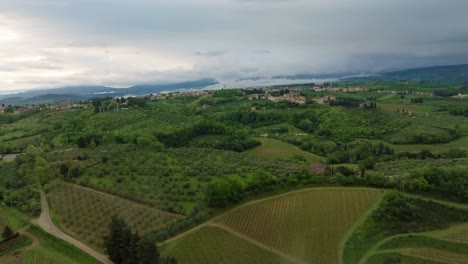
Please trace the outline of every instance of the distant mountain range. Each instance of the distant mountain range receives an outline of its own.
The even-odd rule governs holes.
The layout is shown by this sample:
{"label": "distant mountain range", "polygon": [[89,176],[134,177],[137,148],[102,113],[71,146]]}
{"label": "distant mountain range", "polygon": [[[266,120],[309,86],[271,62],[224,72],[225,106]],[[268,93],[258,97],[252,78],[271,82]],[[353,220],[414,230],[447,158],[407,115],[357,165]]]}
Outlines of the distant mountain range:
{"label": "distant mountain range", "polygon": [[128,95],[144,95],[154,93],[160,93],[166,91],[172,91],[192,89],[199,89],[218,84],[218,81],[211,79],[202,79],[200,80],[168,84],[146,85],[138,85],[127,88],[117,88],[102,86],[73,86],[51,89],[34,90],[21,93],[5,95],[0,95],[0,104],[11,105],[38,104],[65,101],[76,101],[99,97],[118,97]]}
{"label": "distant mountain range", "polygon": [[[214,87],[217,85],[221,86],[217,80],[211,79],[199,79],[201,80],[168,84],[144,85],[138,85],[127,88],[117,88],[102,86],[74,86],[51,89],[34,90],[21,93],[6,95],[0,95],[0,104],[11,105],[39,104],[66,101],[74,101],[85,100],[96,97],[118,97],[128,95],[142,95],[167,91],[172,91],[192,89],[202,89],[210,86]],[[270,78],[262,77],[247,78],[239,80],[228,87],[235,87],[243,81],[251,81],[249,85],[256,86],[266,85],[279,84],[291,84],[303,82],[314,79],[321,79],[332,78],[337,80],[358,81],[403,81],[421,82],[421,81],[451,85],[463,85],[468,86],[468,64],[461,65],[436,66],[388,72],[360,77],[346,78],[357,73],[316,74],[277,75]],[[244,84],[238,87],[246,87],[246,84]]]}
{"label": "distant mountain range", "polygon": [[468,85],[468,64],[461,64],[463,65],[458,65],[438,66],[419,68],[397,71],[387,72],[373,76],[361,77],[348,78],[344,80],[360,80],[383,81],[405,81],[420,82],[422,81],[427,82],[444,84],[451,85]]}

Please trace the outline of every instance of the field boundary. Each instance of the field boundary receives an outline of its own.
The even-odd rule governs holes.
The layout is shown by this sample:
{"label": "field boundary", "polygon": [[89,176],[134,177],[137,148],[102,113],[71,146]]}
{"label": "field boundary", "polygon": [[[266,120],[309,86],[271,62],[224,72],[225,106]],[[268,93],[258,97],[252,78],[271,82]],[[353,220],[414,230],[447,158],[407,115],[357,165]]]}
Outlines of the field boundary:
{"label": "field boundary", "polygon": [[348,240],[352,235],[357,228],[367,220],[367,219],[372,213],[381,203],[385,194],[386,190],[382,190],[382,193],[378,196],[376,201],[374,203],[350,228],[340,242],[338,254],[339,254],[339,263],[342,264],[343,262],[343,253],[345,245]]}
{"label": "field boundary", "polygon": [[299,264],[308,264],[305,261],[295,258],[292,256],[272,247],[268,247],[268,246],[256,240],[229,227],[225,225],[220,223],[211,222],[204,226],[210,226],[219,228],[224,230],[235,236],[236,236],[242,239],[263,249],[278,255],[285,258],[294,263]]}

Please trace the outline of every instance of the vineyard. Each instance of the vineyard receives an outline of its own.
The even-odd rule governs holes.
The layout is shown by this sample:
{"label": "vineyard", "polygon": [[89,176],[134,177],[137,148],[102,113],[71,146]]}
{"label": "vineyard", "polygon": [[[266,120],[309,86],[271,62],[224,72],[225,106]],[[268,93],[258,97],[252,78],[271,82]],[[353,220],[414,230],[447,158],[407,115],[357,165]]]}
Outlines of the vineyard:
{"label": "vineyard", "polygon": [[266,200],[236,209],[217,220],[218,223],[225,225],[265,245],[307,262],[332,264],[339,262],[341,256],[340,245],[348,231],[353,225],[378,199],[381,192],[373,189],[323,188],[298,192]]}
{"label": "vineyard", "polygon": [[263,249],[234,235],[220,228],[211,226],[207,226],[200,229],[180,238],[169,244],[162,246],[162,254],[176,256],[179,264],[209,264],[213,263],[224,264],[233,264],[237,263],[250,264],[285,264],[292,263],[276,254]]}
{"label": "vineyard", "polygon": [[107,227],[113,215],[117,215],[125,219],[135,231],[136,230],[142,235],[182,216],[169,213],[144,205],[133,202],[114,196],[98,192],[67,183],[57,182],[50,192],[49,197],[52,212],[61,229],[82,241],[94,247],[102,248],[103,236],[107,234]]}

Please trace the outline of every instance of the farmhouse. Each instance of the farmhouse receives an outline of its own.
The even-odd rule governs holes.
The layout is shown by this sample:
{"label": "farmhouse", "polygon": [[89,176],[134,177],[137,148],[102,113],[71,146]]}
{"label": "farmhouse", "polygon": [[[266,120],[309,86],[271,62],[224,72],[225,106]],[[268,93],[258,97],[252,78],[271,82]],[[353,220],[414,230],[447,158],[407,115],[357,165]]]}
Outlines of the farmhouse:
{"label": "farmhouse", "polygon": [[329,102],[332,101],[336,100],[336,96],[333,96],[329,95],[327,96],[315,98],[312,99],[312,101],[318,104],[324,104]]}
{"label": "farmhouse", "polygon": [[462,99],[468,98],[468,94],[463,94],[459,93],[458,95],[453,96],[453,98]]}

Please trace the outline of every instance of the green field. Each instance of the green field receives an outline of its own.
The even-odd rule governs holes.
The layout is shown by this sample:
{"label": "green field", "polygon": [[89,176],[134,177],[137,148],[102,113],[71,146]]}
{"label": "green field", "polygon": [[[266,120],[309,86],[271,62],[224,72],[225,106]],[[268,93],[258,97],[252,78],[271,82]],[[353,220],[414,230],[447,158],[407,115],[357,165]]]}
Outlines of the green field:
{"label": "green field", "polygon": [[103,236],[107,234],[107,226],[113,216],[116,215],[121,217],[127,221],[132,228],[142,235],[159,227],[173,220],[181,218],[182,216],[165,212],[155,208],[137,203],[111,195],[95,191],[71,184],[61,182],[57,182],[50,192],[49,197],[51,209],[53,213],[53,218],[64,231],[93,247],[103,249]]}
{"label": "green field", "polygon": [[238,263],[249,264],[287,264],[292,262],[276,254],[261,248],[227,231],[217,227],[211,226],[205,226],[172,242],[162,246],[162,254],[167,255],[176,256],[179,264],[234,264]]}
{"label": "green field", "polygon": [[41,229],[32,225],[29,230],[31,234],[35,236],[38,240],[38,246],[25,252],[23,256],[25,264],[29,264],[54,263],[59,264],[63,263],[72,264],[98,264],[100,262],[71,245],[46,233]]}
{"label": "green field", "polygon": [[0,208],[0,228],[2,231],[6,224],[7,225],[11,228],[16,231],[27,224],[29,221],[26,216],[13,207],[3,207],[5,208]]}
{"label": "green field", "polygon": [[261,143],[261,145],[253,149],[245,151],[246,154],[264,158],[290,159],[303,159],[310,163],[316,163],[320,162],[323,158],[310,152],[306,152],[295,146],[275,139],[265,138],[257,138]]}
{"label": "green field", "polygon": [[372,189],[336,188],[325,188],[321,189],[312,189],[288,194],[258,202],[232,210],[215,222],[222,224],[263,244],[307,262],[318,263],[340,263],[341,245],[347,233],[356,222],[379,198],[381,191]]}

